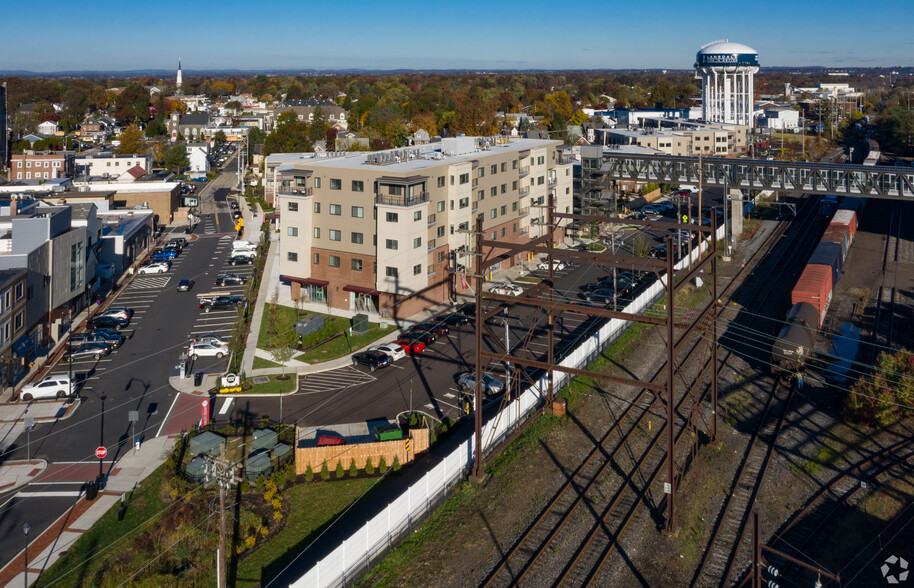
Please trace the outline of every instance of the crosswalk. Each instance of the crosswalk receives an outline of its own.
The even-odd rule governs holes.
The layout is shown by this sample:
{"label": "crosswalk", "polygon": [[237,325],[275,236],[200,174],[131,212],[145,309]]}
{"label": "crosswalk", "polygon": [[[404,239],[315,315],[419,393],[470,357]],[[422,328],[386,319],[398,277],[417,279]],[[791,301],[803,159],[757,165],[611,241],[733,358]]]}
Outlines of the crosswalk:
{"label": "crosswalk", "polygon": [[299,380],[299,393],[306,394],[320,393],[352,387],[376,381],[377,377],[351,366],[346,366],[341,368],[328,371],[302,375]]}
{"label": "crosswalk", "polygon": [[163,289],[169,282],[172,276],[166,275],[156,276],[139,276],[133,279],[127,290]]}
{"label": "crosswalk", "polygon": [[211,213],[206,213],[208,214],[204,214],[202,219],[204,230],[204,234],[215,234],[216,230],[215,215]]}

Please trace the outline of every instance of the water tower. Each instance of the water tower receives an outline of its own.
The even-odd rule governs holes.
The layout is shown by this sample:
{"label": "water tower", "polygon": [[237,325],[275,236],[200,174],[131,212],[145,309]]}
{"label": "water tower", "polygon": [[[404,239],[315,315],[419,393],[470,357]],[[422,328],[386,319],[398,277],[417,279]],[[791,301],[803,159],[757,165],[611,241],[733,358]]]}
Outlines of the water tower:
{"label": "water tower", "polygon": [[698,51],[695,66],[697,75],[702,78],[702,118],[709,122],[720,122],[751,125],[754,103],[754,89],[753,76],[759,69],[757,52],[748,46],[723,40],[707,44]]}

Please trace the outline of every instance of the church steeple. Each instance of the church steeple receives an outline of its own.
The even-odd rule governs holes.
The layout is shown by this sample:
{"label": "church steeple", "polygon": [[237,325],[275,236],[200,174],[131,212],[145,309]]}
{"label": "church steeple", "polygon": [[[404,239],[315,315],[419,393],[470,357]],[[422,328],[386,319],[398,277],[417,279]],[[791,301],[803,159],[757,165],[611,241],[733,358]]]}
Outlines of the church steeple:
{"label": "church steeple", "polygon": [[179,58],[178,68],[177,70],[176,85],[179,90],[180,89],[182,85],[182,78],[181,59]]}

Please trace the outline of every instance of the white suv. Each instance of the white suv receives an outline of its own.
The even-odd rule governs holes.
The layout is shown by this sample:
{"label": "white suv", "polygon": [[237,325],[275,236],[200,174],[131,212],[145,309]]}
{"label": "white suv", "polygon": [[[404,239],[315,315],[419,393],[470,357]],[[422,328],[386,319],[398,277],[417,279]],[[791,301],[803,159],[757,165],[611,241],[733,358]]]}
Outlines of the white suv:
{"label": "white suv", "polygon": [[20,393],[20,399],[24,401],[30,401],[34,399],[53,398],[64,398],[72,395],[75,391],[75,382],[72,382],[67,374],[54,374],[46,376],[40,381],[24,386]]}
{"label": "white suv", "polygon": [[229,353],[229,349],[227,344],[221,345],[215,342],[210,341],[208,342],[196,342],[191,344],[189,348],[189,354],[191,359],[195,360],[199,357],[213,357],[220,359]]}
{"label": "white suv", "polygon": [[166,262],[154,262],[140,267],[138,273],[140,274],[163,273],[167,272],[170,268],[170,264]]}

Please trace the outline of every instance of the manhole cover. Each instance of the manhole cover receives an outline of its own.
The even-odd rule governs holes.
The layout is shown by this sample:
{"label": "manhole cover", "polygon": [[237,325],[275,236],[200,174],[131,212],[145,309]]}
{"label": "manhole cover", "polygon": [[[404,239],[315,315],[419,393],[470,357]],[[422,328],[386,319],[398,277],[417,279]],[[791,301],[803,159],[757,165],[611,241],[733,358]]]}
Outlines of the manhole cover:
{"label": "manhole cover", "polygon": [[254,384],[261,384],[268,383],[270,380],[268,376],[257,376],[259,377],[254,377],[253,380]]}

